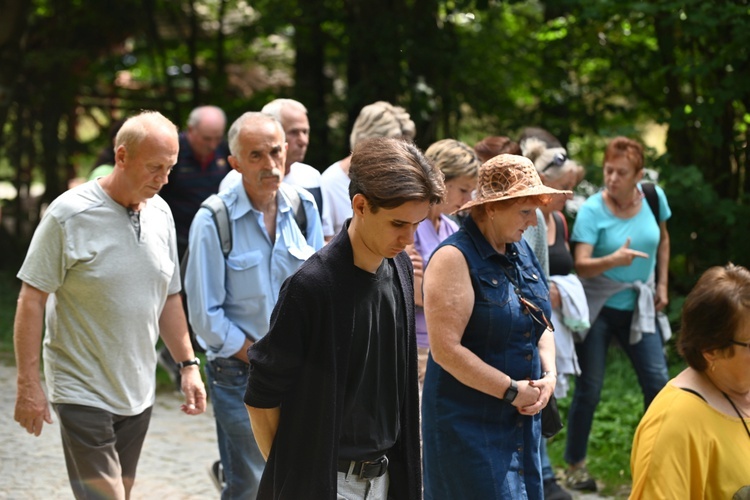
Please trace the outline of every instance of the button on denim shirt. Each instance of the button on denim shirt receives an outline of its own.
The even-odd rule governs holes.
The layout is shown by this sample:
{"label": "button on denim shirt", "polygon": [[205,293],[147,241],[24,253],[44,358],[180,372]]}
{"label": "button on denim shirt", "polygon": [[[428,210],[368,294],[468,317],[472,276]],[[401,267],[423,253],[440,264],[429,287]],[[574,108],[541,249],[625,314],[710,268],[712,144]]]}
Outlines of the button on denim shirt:
{"label": "button on denim shirt", "polygon": [[282,284],[309,256],[322,247],[323,239],[320,218],[312,196],[304,190],[298,190],[307,218],[307,240],[302,234],[295,221],[293,207],[280,189],[277,194],[276,239],[272,243],[263,221],[263,213],[253,208],[241,182],[218,194],[227,206],[231,227],[233,247],[225,260],[221,249],[216,226],[208,209],[200,208],[190,228],[189,241],[190,257],[186,271],[185,284],[190,322],[200,345],[205,348],[208,359],[229,358],[240,350],[246,338],[256,342],[268,332],[271,313],[276,302]]}

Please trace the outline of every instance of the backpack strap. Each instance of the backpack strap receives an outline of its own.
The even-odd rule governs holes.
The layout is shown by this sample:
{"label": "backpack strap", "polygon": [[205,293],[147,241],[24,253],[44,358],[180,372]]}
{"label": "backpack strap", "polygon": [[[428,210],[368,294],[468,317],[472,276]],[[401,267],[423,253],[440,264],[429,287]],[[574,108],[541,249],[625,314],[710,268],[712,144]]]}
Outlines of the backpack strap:
{"label": "backpack strap", "polygon": [[660,224],[660,214],[658,196],[657,192],[653,183],[641,183],[641,187],[648,204],[655,218],[658,226]]}
{"label": "backpack strap", "polygon": [[303,236],[307,239],[307,217],[299,192],[295,187],[282,182],[280,185],[280,189],[290,201],[295,220]]}
{"label": "backpack strap", "polygon": [[[641,183],[641,188],[649,206],[655,218],[658,227],[660,228],[660,214],[658,196],[654,183]],[[654,268],[655,277],[655,283],[658,283],[659,272],[658,257]]]}
{"label": "backpack strap", "polygon": [[223,254],[226,259],[232,248],[232,237],[228,211],[225,203],[217,194],[213,194],[201,203],[201,207],[208,209],[211,213],[217,229]]}
{"label": "backpack strap", "polygon": [[[213,194],[201,203],[201,207],[208,209],[211,213],[219,236],[220,243],[225,260],[232,250],[232,242],[231,227],[227,208],[223,200],[217,194]],[[185,278],[190,252],[188,247],[180,259],[180,274],[184,294],[185,288]],[[182,301],[186,306],[186,301]]]}

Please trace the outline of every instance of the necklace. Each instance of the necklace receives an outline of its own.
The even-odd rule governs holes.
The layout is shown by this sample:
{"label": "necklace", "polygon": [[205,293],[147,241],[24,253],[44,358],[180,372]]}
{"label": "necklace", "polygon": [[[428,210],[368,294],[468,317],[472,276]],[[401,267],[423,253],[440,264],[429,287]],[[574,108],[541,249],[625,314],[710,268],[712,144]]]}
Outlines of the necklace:
{"label": "necklace", "polygon": [[609,192],[605,190],[607,198],[615,207],[621,211],[623,211],[633,207],[643,199],[644,195],[637,187],[634,188],[636,193],[632,200],[625,205],[621,205]]}
{"label": "necklace", "polygon": [[740,419],[748,435],[749,438],[750,436],[750,430],[741,413],[730,397],[725,393],[722,391],[720,391],[721,393],[727,400],[731,405]]}

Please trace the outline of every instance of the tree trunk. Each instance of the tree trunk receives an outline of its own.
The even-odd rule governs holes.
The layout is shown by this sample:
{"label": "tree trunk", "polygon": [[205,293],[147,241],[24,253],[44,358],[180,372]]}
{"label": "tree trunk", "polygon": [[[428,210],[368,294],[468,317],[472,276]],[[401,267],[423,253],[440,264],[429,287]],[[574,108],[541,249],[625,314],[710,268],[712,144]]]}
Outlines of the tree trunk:
{"label": "tree trunk", "polygon": [[348,154],[345,149],[340,149],[340,145],[329,145],[326,104],[326,96],[329,95],[331,86],[323,71],[325,64],[325,38],[321,26],[326,18],[325,0],[301,0],[299,4],[300,14],[294,21],[294,43],[296,50],[294,65],[295,71],[295,97],[307,107],[310,124],[310,143],[305,161],[322,172],[334,158],[342,157]]}
{"label": "tree trunk", "polygon": [[28,23],[28,14],[31,4],[31,0],[0,0],[0,50],[0,145],[4,144],[3,135],[5,124],[15,91],[23,54],[21,46],[23,37]]}
{"label": "tree trunk", "polygon": [[[672,13],[660,14],[656,16],[654,23],[655,32],[662,61],[662,67],[667,68],[665,72],[665,87],[667,91],[665,99],[667,110],[672,114],[684,108],[684,102],[680,93],[680,82],[672,69],[677,67],[675,52],[676,48],[674,36],[674,19]],[[666,146],[672,158],[672,162],[677,165],[688,165],[693,163],[692,142],[689,133],[685,127],[681,128],[670,126],[666,137]],[[712,176],[710,172],[704,172],[709,180]]]}
{"label": "tree trunk", "polygon": [[399,104],[398,99],[404,92],[405,79],[402,75],[402,63],[404,59],[401,48],[404,43],[404,3],[397,0],[347,0],[346,5],[348,20],[346,24],[349,39],[348,56],[348,101],[347,105],[349,118],[348,132],[362,107],[383,99],[393,104]]}

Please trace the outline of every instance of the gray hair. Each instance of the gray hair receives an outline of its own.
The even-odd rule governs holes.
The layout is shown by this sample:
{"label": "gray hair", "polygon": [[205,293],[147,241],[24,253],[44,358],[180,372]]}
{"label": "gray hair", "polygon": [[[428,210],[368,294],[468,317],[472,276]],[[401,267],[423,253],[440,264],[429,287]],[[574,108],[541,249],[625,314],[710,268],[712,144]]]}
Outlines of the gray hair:
{"label": "gray hair", "polygon": [[353,151],[357,144],[365,139],[379,137],[401,138],[413,140],[416,133],[416,126],[405,109],[399,106],[395,106],[385,101],[378,101],[362,108],[354,124],[350,137],[350,146]]}
{"label": "gray hair", "polygon": [[126,150],[131,151],[139,146],[142,141],[151,133],[156,129],[163,128],[177,135],[178,130],[176,125],[158,111],[151,111],[147,110],[127,119],[122,125],[115,138],[115,142],[114,149],[116,150],[120,145],[124,145]]}
{"label": "gray hair", "polygon": [[281,133],[284,141],[286,141],[285,132],[280,122],[271,115],[260,112],[246,112],[237,118],[231,126],[228,133],[228,142],[230,153],[234,156],[238,156],[240,153],[239,134],[243,129],[264,123],[273,123]]}
{"label": "gray hair", "polygon": [[267,103],[261,110],[261,112],[272,116],[281,122],[281,114],[283,109],[288,108],[295,108],[298,110],[307,114],[307,108],[300,102],[292,99],[282,98],[278,98]]}
{"label": "gray hair", "polygon": [[191,128],[196,127],[200,122],[203,117],[206,113],[215,113],[221,115],[226,124],[226,115],[224,111],[220,108],[216,106],[207,105],[205,106],[200,106],[195,108],[190,112],[187,123],[187,126]]}

